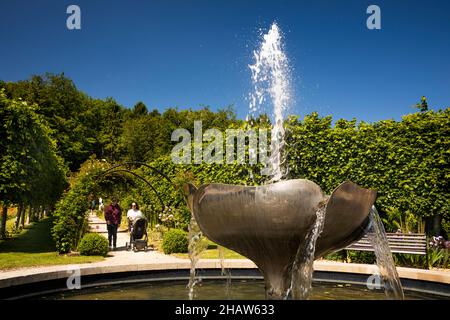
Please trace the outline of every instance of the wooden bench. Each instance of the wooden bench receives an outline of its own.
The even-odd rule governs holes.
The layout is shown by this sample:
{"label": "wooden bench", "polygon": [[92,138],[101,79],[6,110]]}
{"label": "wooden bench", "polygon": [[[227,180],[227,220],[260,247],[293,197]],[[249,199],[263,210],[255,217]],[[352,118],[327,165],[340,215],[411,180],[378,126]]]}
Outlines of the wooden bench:
{"label": "wooden bench", "polygon": [[[416,233],[387,233],[387,238],[390,249],[392,253],[412,254],[419,255],[426,255],[426,264],[428,267],[428,246],[426,234]],[[345,248],[343,250],[370,251],[374,251],[370,240],[366,235],[358,241],[353,243]]]}

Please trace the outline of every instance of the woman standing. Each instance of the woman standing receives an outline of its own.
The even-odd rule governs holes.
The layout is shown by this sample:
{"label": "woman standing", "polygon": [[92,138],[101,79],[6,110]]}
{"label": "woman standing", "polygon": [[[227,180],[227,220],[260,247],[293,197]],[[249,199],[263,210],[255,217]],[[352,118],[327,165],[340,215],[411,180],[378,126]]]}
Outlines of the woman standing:
{"label": "woman standing", "polygon": [[121,209],[118,203],[117,197],[113,197],[111,203],[105,210],[105,218],[107,225],[108,235],[109,247],[115,250],[117,243],[117,229],[121,222]]}

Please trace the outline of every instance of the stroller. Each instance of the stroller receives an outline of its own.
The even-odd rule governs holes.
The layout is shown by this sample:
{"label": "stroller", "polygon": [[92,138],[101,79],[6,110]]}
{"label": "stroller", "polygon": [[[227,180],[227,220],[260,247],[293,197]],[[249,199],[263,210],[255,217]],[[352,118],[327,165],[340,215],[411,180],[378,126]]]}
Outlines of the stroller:
{"label": "stroller", "polygon": [[147,252],[148,248],[148,242],[147,227],[148,223],[147,219],[143,218],[139,218],[135,221],[129,225],[130,237],[130,242],[125,244],[127,250],[133,249],[136,253],[137,251],[142,249]]}

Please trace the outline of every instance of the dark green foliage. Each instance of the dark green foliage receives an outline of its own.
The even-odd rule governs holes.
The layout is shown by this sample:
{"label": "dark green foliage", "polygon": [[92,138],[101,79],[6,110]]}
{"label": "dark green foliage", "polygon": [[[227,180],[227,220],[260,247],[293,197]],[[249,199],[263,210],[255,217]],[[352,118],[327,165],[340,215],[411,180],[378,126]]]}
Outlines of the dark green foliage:
{"label": "dark green foliage", "polygon": [[19,100],[8,98],[2,88],[0,91],[0,204],[3,208],[2,221],[0,225],[0,238],[5,238],[5,227],[7,216],[7,207],[14,205],[30,205],[35,208],[53,206],[63,191],[66,185],[65,168],[61,159],[57,154],[55,141],[51,137],[51,131],[48,127],[45,119],[36,113],[38,106]]}
{"label": "dark green foliage", "polygon": [[415,107],[421,111],[422,112],[428,111],[428,104],[425,96],[422,96],[421,101],[420,103],[417,103]]}
{"label": "dark green foliage", "polygon": [[118,158],[118,143],[121,133],[122,120],[125,110],[112,99],[100,100],[95,100],[78,90],[73,82],[62,74],[57,75],[48,73],[42,76],[34,76],[24,81],[0,83],[0,88],[4,87],[8,98],[21,99],[31,104],[37,104],[36,112],[44,117],[52,131],[51,135],[57,144],[57,149],[68,167],[73,171],[77,170],[81,164],[89,158],[92,154],[96,154],[99,158],[107,157]]}
{"label": "dark green foliage", "polygon": [[355,120],[351,121],[341,120],[337,121],[335,127],[331,127],[331,117],[319,118],[316,113],[309,115],[302,121],[293,117],[287,122],[288,142],[288,159],[291,178],[306,178],[318,183],[328,194],[341,183],[350,180],[364,187],[379,190],[376,205],[387,224],[387,231],[395,231],[411,215],[415,216],[417,226],[422,218],[440,214],[443,218],[443,225],[447,225],[450,218],[450,197],[448,185],[450,174],[449,158],[450,150],[450,109],[435,112],[431,111],[406,115],[401,122],[390,120],[381,121],[373,124],[361,123],[357,126]]}
{"label": "dark green foliage", "polygon": [[351,263],[372,264],[376,263],[376,257],[374,252],[358,251],[347,250],[346,261]]}
{"label": "dark green foliage", "polygon": [[131,109],[124,108],[111,98],[103,100],[91,98],[84,93],[78,90],[73,82],[63,74],[55,74],[47,73],[41,76],[36,75],[27,80],[15,82],[0,82],[0,89],[4,87],[7,98],[22,99],[30,104],[37,104],[36,112],[44,117],[52,131],[50,136],[56,141],[58,153],[72,172],[78,170],[81,164],[94,154],[99,159],[106,159],[110,161],[130,160],[137,161],[149,161],[170,153],[172,146],[171,137],[172,131],[178,128],[186,128],[193,134],[194,121],[199,120],[203,121],[203,130],[210,128],[216,128],[223,130],[238,122],[234,112],[230,107],[214,112],[208,106],[198,110],[180,110],[173,108],[167,109],[162,115],[156,109],[149,113],[144,103],[139,102]]}
{"label": "dark green foliage", "polygon": [[143,116],[148,114],[148,110],[146,106],[143,102],[139,102],[134,106],[133,111],[133,115],[136,116]]}
{"label": "dark green foliage", "polygon": [[371,264],[376,263],[376,257],[374,252],[366,251],[344,250],[340,250],[329,254],[324,257],[327,260],[352,263]]}
{"label": "dark green foliage", "polygon": [[346,261],[347,257],[346,251],[344,250],[339,250],[341,251],[334,252],[327,255],[324,258],[327,260],[337,261],[342,262]]}
{"label": "dark green foliage", "polygon": [[428,253],[428,266],[427,263],[426,256],[422,255],[402,254],[394,253],[393,256],[396,265],[406,267],[420,268],[424,269],[429,268],[450,268],[450,250],[447,249],[429,248]]}
{"label": "dark green foliage", "polygon": [[430,248],[428,252],[429,266],[429,267],[444,268],[449,268],[450,266],[450,249],[434,248]]}
{"label": "dark green foliage", "polygon": [[[428,266],[427,264],[427,260],[425,255],[394,253],[392,255],[396,266],[427,269],[428,268],[448,268],[450,265],[450,250],[446,249],[442,249],[430,248],[428,251]],[[355,263],[372,264],[376,263],[376,258],[374,252],[370,252],[347,250],[341,250],[337,252],[329,254],[323,258],[330,260],[344,262]]]}
{"label": "dark green foliage", "polygon": [[59,197],[65,185],[65,169],[60,158],[56,154],[55,141],[50,138],[50,130],[46,125],[45,120],[36,113],[37,106],[21,101],[9,99],[5,96],[4,92],[0,90],[0,117],[2,125],[0,127],[0,201],[4,204],[17,204],[21,202],[43,205],[52,205]]}
{"label": "dark green foliage", "polygon": [[165,254],[178,253],[188,253],[188,235],[185,231],[178,229],[172,229],[164,233],[162,245],[163,250]]}
{"label": "dark green foliage", "polygon": [[134,161],[145,162],[167,153],[170,140],[165,140],[168,134],[167,129],[164,125],[160,116],[145,115],[141,117],[126,121],[123,126],[123,131],[120,142],[121,143],[120,148],[123,154],[124,159],[128,161]]}
{"label": "dark green foliage", "polygon": [[108,240],[103,236],[97,233],[87,233],[81,240],[78,249],[81,255],[92,256],[92,255],[97,256],[106,256],[108,252]]}
{"label": "dark green foliage", "polygon": [[55,241],[57,250],[62,253],[65,253],[76,249],[81,238],[87,230],[88,209],[90,205],[91,195],[96,193],[99,188],[98,174],[109,167],[106,163],[100,161],[90,160],[83,165],[78,173],[73,179],[71,188],[64,195],[58,203],[54,215],[54,225],[52,229],[52,236]]}
{"label": "dark green foliage", "polygon": [[52,234],[56,244],[56,249],[61,253],[66,253],[77,247],[79,241],[82,237],[87,218],[87,209],[89,205],[89,202],[87,198],[87,194],[84,193],[79,186],[77,186],[70,190],[57,205],[56,210],[54,214],[55,218],[54,225],[52,229]]}

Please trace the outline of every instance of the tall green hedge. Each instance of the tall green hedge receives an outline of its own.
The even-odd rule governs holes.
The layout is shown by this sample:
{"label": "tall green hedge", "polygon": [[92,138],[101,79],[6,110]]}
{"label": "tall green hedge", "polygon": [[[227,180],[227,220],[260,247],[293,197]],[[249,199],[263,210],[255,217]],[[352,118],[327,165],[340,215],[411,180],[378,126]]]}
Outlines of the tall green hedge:
{"label": "tall green hedge", "polygon": [[[421,112],[404,116],[401,121],[385,120],[370,124],[363,122],[339,120],[333,124],[331,116],[320,118],[316,112],[301,119],[292,116],[286,123],[287,157],[289,171],[288,178],[305,178],[316,182],[325,192],[330,193],[342,182],[350,180],[364,187],[378,189],[377,208],[385,217],[385,223],[389,231],[394,231],[412,219],[411,228],[418,228],[420,219],[437,215],[442,215],[442,226],[446,232],[450,234],[450,197],[448,185],[450,174],[449,168],[450,144],[450,108],[444,110]],[[193,180],[199,183],[219,182],[224,183],[254,185],[262,184],[265,178],[260,175],[258,166],[204,164],[198,165],[174,165],[167,156],[150,163],[176,181],[180,172],[189,172]],[[148,170],[142,169],[142,173],[155,185],[158,191],[168,203],[181,198],[180,194],[166,184],[163,179]],[[156,201],[149,190],[147,200]]]}
{"label": "tall green hedge", "polygon": [[377,207],[382,211],[398,219],[403,219],[409,214],[422,218],[440,214],[443,218],[443,225],[450,233],[450,201],[448,183],[450,175],[449,166],[450,144],[450,108],[443,111],[432,111],[410,114],[403,117],[402,121],[385,120],[371,124],[362,122],[358,126],[355,121],[338,120],[332,128],[331,117],[320,118],[315,112],[301,120],[292,117],[287,124],[288,138],[288,153],[290,176],[294,178],[303,177],[316,181],[326,192],[331,192],[337,185],[346,180],[350,180],[362,186],[378,190]]}

